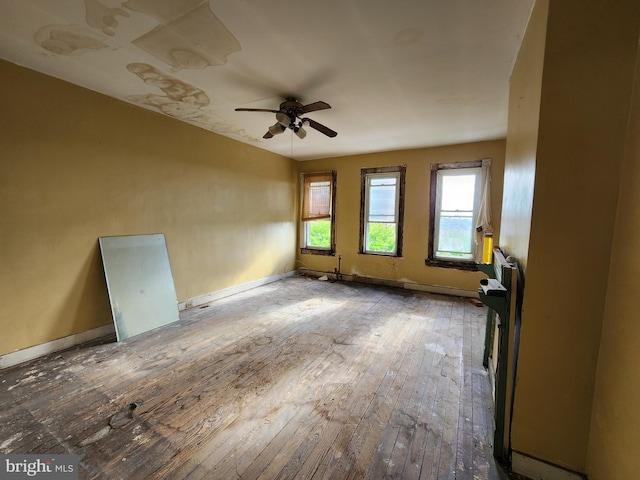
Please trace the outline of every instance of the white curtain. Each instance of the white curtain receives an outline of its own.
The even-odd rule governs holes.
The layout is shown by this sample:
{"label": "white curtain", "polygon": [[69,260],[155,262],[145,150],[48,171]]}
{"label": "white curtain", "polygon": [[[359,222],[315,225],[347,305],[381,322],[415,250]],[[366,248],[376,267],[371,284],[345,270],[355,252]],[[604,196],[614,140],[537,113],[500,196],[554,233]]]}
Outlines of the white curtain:
{"label": "white curtain", "polygon": [[490,169],[491,163],[491,159],[482,159],[480,203],[476,225],[475,237],[476,249],[476,261],[481,261],[482,257],[482,246],[485,233],[493,233],[491,209],[491,174]]}

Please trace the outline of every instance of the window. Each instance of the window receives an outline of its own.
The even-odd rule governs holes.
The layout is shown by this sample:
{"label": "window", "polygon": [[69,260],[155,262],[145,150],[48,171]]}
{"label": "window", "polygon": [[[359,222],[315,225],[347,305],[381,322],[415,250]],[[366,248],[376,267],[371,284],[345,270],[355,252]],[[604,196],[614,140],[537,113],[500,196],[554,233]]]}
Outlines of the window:
{"label": "window", "polygon": [[406,166],[361,169],[361,208],[360,231],[360,253],[402,257],[403,222],[404,212],[404,190]]}
{"label": "window", "polygon": [[475,237],[481,204],[483,179],[482,161],[461,163],[432,165],[431,178],[429,240],[427,265],[450,267],[476,270],[476,265],[474,259],[476,251],[476,241]]}
{"label": "window", "polygon": [[301,243],[301,252],[306,253],[326,255],[335,255],[335,207],[336,171],[317,173],[303,173],[301,178],[302,192],[301,225],[302,236]]}

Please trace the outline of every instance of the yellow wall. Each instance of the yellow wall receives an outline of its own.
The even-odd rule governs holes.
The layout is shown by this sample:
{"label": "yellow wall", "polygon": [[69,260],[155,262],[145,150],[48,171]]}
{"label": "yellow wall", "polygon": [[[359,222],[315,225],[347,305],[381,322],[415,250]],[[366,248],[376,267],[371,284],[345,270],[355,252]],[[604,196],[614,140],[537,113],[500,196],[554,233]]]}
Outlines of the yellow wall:
{"label": "yellow wall", "polygon": [[[587,9],[582,1],[550,2],[546,26],[538,130],[529,129],[530,138],[537,135],[534,188],[528,253],[521,259],[526,267],[522,330],[512,433],[513,449],[576,471],[586,472],[596,365],[598,355],[618,194],[620,164],[622,159],[640,20],[640,4],[635,0],[616,2],[592,2]],[[532,33],[539,48],[544,25],[540,24]],[[538,56],[532,54],[530,68],[537,72]],[[532,117],[538,114],[534,105],[529,113]],[[512,227],[502,224],[503,231],[513,231]],[[546,9],[545,4],[538,2],[536,9]],[[513,86],[526,92],[527,86]]]}
{"label": "yellow wall", "polygon": [[533,204],[539,116],[548,0],[538,0],[532,12],[510,80],[510,89],[508,127],[504,180],[504,191],[502,199],[502,219],[499,243],[508,255],[514,256],[522,269],[526,271],[532,208]]}
{"label": "yellow wall", "polygon": [[631,119],[628,130],[627,149],[621,172],[617,218],[614,235],[604,320],[596,380],[588,461],[589,478],[593,480],[628,479],[637,477],[640,470],[640,459],[636,453],[640,451],[640,340],[640,326],[637,301],[640,291],[640,257],[637,251],[640,244],[640,155],[640,49],[636,61],[635,83]]}
{"label": "yellow wall", "polygon": [[[342,256],[341,273],[354,274],[365,277],[448,287],[476,292],[483,274],[452,269],[425,266],[427,251],[429,212],[429,185],[431,164],[479,160],[485,158],[492,158],[492,200],[494,235],[498,239],[500,220],[500,204],[502,195],[505,141],[500,140],[435,148],[399,151],[298,162],[299,172],[337,170],[336,227],[336,256],[323,256],[307,254],[298,254],[298,266],[332,273],[338,265],[338,255]],[[359,222],[361,169],[365,168],[407,165],[405,203],[403,258],[359,254]]]}
{"label": "yellow wall", "polygon": [[275,155],[10,64],[0,60],[0,305],[0,355],[112,322],[97,240],[101,236],[153,233],[165,233],[179,301],[294,269],[296,226],[295,218],[296,178],[292,160]]}

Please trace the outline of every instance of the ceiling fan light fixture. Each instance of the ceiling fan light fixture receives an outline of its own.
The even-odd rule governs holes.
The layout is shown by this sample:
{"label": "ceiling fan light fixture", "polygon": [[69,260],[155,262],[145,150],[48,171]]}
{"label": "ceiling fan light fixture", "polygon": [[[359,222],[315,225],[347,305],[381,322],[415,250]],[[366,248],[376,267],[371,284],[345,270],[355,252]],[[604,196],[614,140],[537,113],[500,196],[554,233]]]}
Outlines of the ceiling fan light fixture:
{"label": "ceiling fan light fixture", "polygon": [[289,116],[285,113],[283,112],[280,112],[276,113],[276,119],[280,125],[281,125],[286,128],[287,127],[291,124],[291,120]]}
{"label": "ceiling fan light fixture", "polygon": [[278,123],[276,123],[268,128],[268,131],[273,135],[275,135],[280,134],[284,132],[286,128],[282,124]]}
{"label": "ceiling fan light fixture", "polygon": [[306,138],[307,132],[303,127],[310,127],[329,137],[335,137],[338,133],[316,121],[309,118],[302,118],[303,114],[320,110],[331,109],[330,105],[322,101],[318,101],[310,104],[304,105],[292,97],[288,97],[285,101],[280,104],[280,110],[255,108],[236,108],[235,111],[264,112],[275,113],[277,123],[269,127],[263,138],[268,139],[276,135],[283,133],[286,129],[290,129],[301,139]]}

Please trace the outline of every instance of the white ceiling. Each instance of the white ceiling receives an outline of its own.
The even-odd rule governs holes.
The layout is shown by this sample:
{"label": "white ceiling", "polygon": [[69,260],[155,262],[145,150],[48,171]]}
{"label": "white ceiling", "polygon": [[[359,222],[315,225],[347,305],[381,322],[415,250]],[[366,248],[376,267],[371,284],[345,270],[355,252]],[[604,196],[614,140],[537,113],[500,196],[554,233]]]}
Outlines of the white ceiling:
{"label": "white ceiling", "polygon": [[[0,0],[0,58],[178,119],[255,146],[299,160],[460,143],[506,137],[509,77],[534,0],[268,0]],[[306,115],[339,133],[334,139],[307,127],[308,137],[299,140],[290,130],[269,140],[261,137],[275,121],[273,113],[233,111],[236,107],[276,109],[286,96],[295,96],[304,104],[322,100],[333,107]]]}

